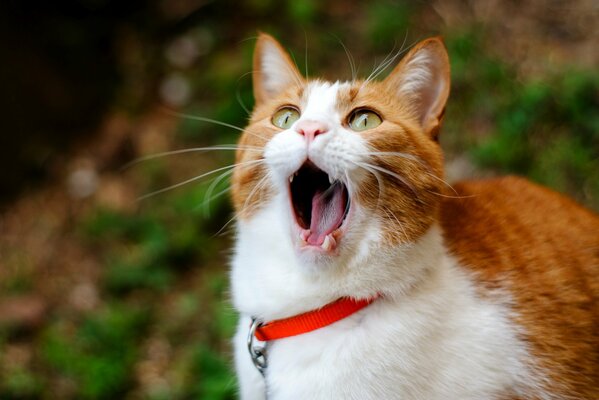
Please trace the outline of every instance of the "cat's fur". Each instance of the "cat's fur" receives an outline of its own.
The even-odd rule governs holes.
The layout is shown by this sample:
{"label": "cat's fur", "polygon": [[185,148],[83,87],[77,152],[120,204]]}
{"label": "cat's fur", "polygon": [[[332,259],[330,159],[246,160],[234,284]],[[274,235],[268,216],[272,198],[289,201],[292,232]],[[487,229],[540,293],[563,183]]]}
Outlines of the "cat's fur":
{"label": "cat's fur", "polygon": [[[516,177],[454,184],[455,192],[443,181],[442,154],[437,139],[449,90],[449,61],[442,41],[435,37],[417,44],[384,81],[328,82],[303,78],[280,45],[271,36],[260,34],[254,60],[254,89],[256,104],[249,124],[240,140],[236,161],[240,163],[233,176],[233,201],[239,217],[231,277],[233,301],[241,316],[235,341],[235,357],[242,399],[281,399],[599,399],[599,279],[599,217],[562,196]],[[289,178],[308,160],[347,186],[351,200],[349,214],[336,234],[337,248],[324,252],[302,242],[290,202]],[[252,315],[266,322],[313,310],[342,297],[366,298],[378,294],[382,296],[360,312],[322,329],[269,343],[268,364],[265,380],[252,365],[245,343]],[[347,125],[348,114],[361,106],[373,110],[383,118],[379,127],[354,133]],[[288,130],[279,129],[271,123],[272,114],[285,105],[297,107],[302,117]],[[296,127],[304,120],[318,121],[328,129],[308,144]]]}

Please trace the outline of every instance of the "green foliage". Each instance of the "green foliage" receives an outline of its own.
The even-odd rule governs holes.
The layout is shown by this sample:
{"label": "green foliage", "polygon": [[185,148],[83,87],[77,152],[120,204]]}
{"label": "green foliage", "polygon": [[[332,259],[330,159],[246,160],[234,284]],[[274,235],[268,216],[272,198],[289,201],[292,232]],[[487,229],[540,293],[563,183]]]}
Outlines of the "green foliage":
{"label": "green foliage", "polygon": [[139,340],[148,325],[148,314],[141,310],[125,308],[122,304],[108,307],[83,320],[75,329],[64,322],[59,322],[49,328],[44,336],[42,346],[46,362],[59,374],[73,381],[80,399],[108,399],[118,397],[131,386],[131,369],[137,356]]}
{"label": "green foliage", "polygon": [[599,197],[596,184],[592,187],[588,187],[587,183],[597,182],[599,178],[599,124],[599,117],[595,111],[599,105],[599,74],[582,73],[573,71],[564,76],[555,76],[544,82],[523,83],[506,104],[498,110],[498,120],[496,133],[474,152],[475,159],[483,166],[528,176],[534,180],[565,192],[576,193],[577,189],[587,187],[595,198]]}
{"label": "green foliage", "polygon": [[[596,111],[599,107],[599,73],[592,71],[579,71],[573,70],[549,75],[541,80],[524,80],[518,78],[514,66],[498,59],[485,47],[484,32],[474,26],[470,31],[448,35],[447,42],[452,64],[452,94],[448,110],[446,133],[454,135],[449,141],[455,152],[468,151],[476,164],[483,168],[526,176],[538,182],[575,196],[582,200],[599,198],[599,116]],[[486,131],[474,135],[466,130],[470,121],[476,121],[487,127]]]}
{"label": "green foliage", "polygon": [[306,24],[313,21],[318,11],[319,7],[321,3],[315,0],[302,0],[304,1],[289,0],[287,3],[289,16],[294,20],[302,24]]}
{"label": "green foliage", "polygon": [[230,374],[230,368],[227,361],[218,353],[204,345],[199,345],[196,349],[193,357],[192,374],[197,377],[197,383],[192,387],[191,392],[192,396],[199,399],[218,400],[224,400],[235,399],[236,388],[234,380]]}
{"label": "green foliage", "polygon": [[39,376],[32,371],[22,367],[17,367],[15,368],[9,368],[5,375],[2,383],[0,383],[0,393],[3,393],[3,399],[22,399],[35,398],[39,396],[43,389],[43,385],[39,378]]}
{"label": "green foliage", "polygon": [[381,1],[379,2],[374,2],[368,7],[365,22],[367,26],[367,33],[369,41],[369,46],[379,51],[389,51],[389,45],[395,43],[395,51],[408,45],[397,40],[407,40],[409,23],[410,18],[413,12],[413,8],[411,3],[407,1]]}

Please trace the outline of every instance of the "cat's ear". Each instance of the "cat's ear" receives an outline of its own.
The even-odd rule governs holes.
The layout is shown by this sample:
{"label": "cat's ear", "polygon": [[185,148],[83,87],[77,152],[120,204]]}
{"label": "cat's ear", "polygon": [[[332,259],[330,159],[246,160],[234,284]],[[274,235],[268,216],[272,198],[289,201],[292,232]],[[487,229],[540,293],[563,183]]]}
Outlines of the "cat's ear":
{"label": "cat's ear", "polygon": [[304,79],[292,61],[289,55],[277,41],[272,36],[260,32],[257,42],[254,54],[253,63],[253,90],[256,103],[261,103],[275,96],[286,89],[290,86],[303,85]]}
{"label": "cat's ear", "polygon": [[433,37],[419,43],[404,57],[400,63],[385,80],[386,84],[390,86],[400,97],[408,102],[413,108],[415,115],[419,120],[424,130],[431,138],[436,140],[445,110],[445,106],[450,90],[450,69],[448,55],[444,43],[440,37]]}

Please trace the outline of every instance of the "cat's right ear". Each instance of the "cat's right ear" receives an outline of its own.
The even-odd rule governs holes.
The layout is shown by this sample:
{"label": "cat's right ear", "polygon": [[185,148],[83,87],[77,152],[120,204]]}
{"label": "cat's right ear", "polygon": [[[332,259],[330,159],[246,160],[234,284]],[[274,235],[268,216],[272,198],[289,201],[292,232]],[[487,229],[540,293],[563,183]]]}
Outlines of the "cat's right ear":
{"label": "cat's right ear", "polygon": [[267,101],[291,86],[303,85],[304,79],[292,61],[289,55],[277,41],[270,35],[263,33],[259,33],[253,60],[253,89],[255,100],[257,104]]}
{"label": "cat's right ear", "polygon": [[409,103],[414,114],[422,125],[424,132],[436,140],[441,125],[450,88],[450,69],[447,51],[441,37],[433,37],[419,43],[404,57],[400,63],[389,75],[384,82],[396,92],[398,96]]}

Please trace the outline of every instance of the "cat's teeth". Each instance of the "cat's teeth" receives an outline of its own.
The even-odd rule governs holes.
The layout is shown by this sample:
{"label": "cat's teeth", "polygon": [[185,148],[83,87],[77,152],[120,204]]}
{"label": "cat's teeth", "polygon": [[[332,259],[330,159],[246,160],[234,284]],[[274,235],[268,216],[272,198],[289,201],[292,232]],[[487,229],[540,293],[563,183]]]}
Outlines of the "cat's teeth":
{"label": "cat's teeth", "polygon": [[322,249],[326,251],[330,251],[331,250],[336,246],[336,242],[334,238],[333,238],[331,234],[327,234],[321,246]]}
{"label": "cat's teeth", "polygon": [[299,170],[295,172],[288,178],[290,183],[292,183],[295,177],[299,174]]}
{"label": "cat's teeth", "polygon": [[310,234],[310,230],[302,230],[299,235],[300,240],[302,244],[307,244],[307,239]]}
{"label": "cat's teeth", "polygon": [[332,185],[333,184],[335,180],[334,179],[331,175],[328,175],[329,181],[329,183]]}

